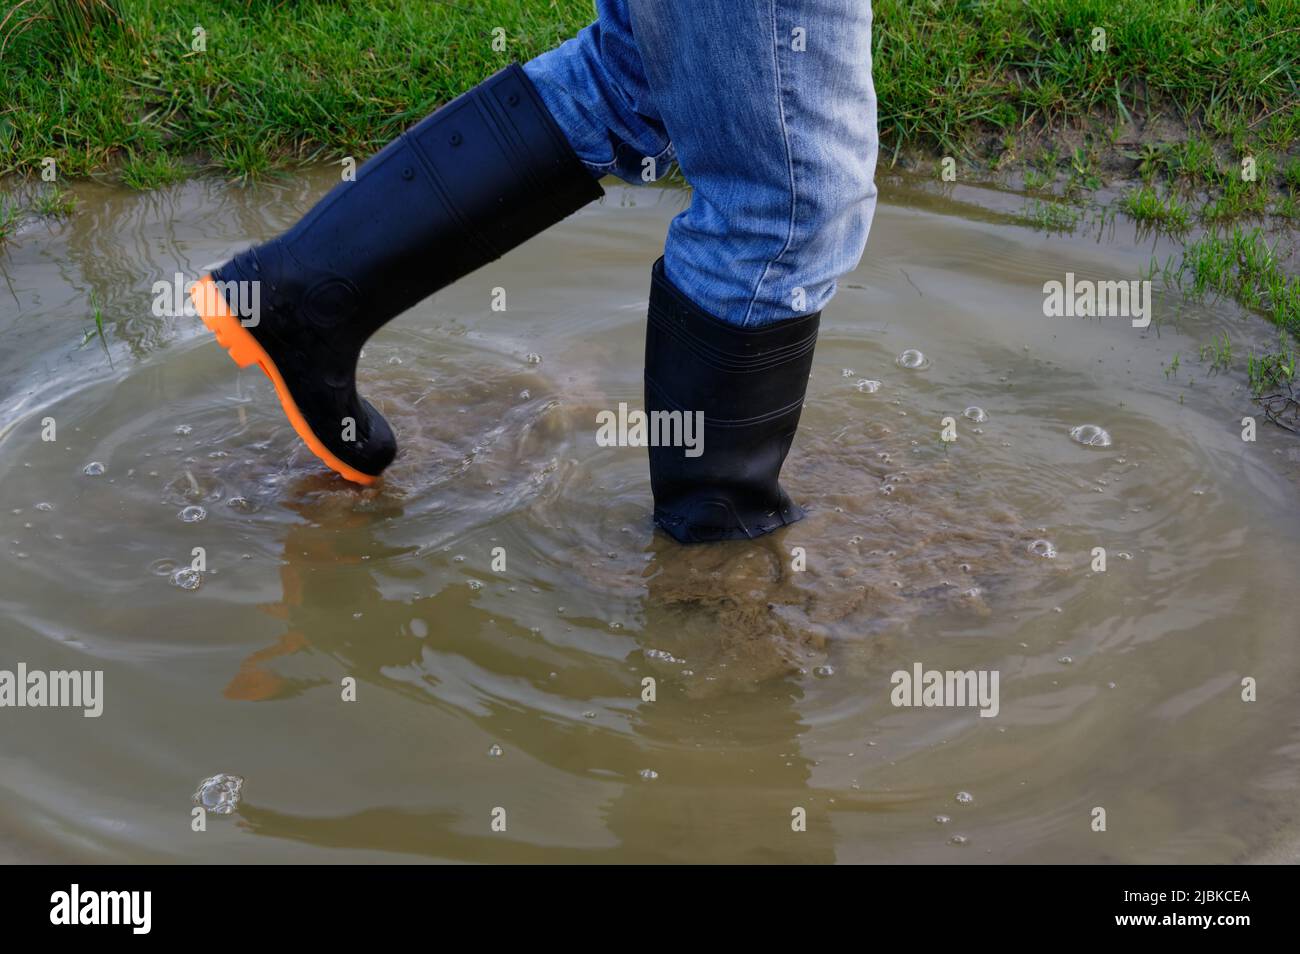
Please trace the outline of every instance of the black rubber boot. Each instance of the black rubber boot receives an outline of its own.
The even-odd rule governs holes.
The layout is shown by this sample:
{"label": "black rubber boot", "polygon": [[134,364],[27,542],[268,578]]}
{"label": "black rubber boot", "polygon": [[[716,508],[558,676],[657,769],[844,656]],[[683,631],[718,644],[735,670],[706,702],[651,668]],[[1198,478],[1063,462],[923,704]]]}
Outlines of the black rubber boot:
{"label": "black rubber boot", "polygon": [[681,543],[751,539],[801,519],[805,512],[791,501],[777,480],[798,425],[814,354],[821,312],[795,317],[756,328],[741,328],[724,322],[698,308],[665,277],[662,258],[654,266],[649,308],[645,363],[645,404],[653,422],[655,412],[704,413],[702,454],[691,458],[682,447],[650,446],[649,457],[655,523]]}
{"label": "black rubber boot", "polygon": [[[501,255],[604,194],[573,151],[521,67],[513,64],[426,118],[385,147],[359,169],[355,180],[338,185],[297,224],[278,238],[241,253],[195,286],[193,297],[203,320],[242,367],[257,362],[274,382],[287,415],[302,438],[323,461],[348,479],[368,484],[394,459],[397,444],[385,419],[355,391],[355,369],[361,346],[378,328],[425,297]],[[248,301],[258,300],[257,315],[248,315]],[[259,282],[257,299],[247,292],[250,282]]]}

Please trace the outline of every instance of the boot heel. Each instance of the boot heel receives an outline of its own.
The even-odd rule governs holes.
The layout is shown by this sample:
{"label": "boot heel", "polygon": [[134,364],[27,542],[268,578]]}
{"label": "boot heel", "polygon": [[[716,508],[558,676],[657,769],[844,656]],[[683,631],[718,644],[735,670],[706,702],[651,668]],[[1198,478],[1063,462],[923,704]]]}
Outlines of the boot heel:
{"label": "boot heel", "polygon": [[[221,320],[221,326],[214,330],[218,341],[227,351],[232,360],[241,368],[246,368],[255,364],[261,364],[257,346],[250,341],[248,335],[235,319],[228,317]],[[263,370],[270,377],[264,365]]]}
{"label": "boot heel", "polygon": [[207,328],[212,332],[220,346],[225,349],[238,367],[245,368],[259,361],[261,349],[235,318],[210,275],[206,275],[191,287],[191,298],[200,317]]}

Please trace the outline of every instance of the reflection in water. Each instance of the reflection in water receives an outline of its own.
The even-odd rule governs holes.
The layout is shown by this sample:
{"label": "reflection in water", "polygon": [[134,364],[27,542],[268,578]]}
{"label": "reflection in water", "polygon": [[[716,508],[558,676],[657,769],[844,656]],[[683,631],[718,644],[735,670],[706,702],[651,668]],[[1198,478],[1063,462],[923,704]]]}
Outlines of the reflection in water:
{"label": "reflection in water", "polygon": [[[674,770],[667,779],[625,760],[604,770],[643,781],[626,785],[600,812],[609,831],[618,837],[617,856],[620,860],[834,861],[829,827],[816,818],[821,797],[809,789],[810,765],[799,753],[801,691],[793,681],[766,685],[757,697],[739,699],[717,694],[703,702],[676,684],[670,671],[645,664],[651,656],[681,663],[661,648],[639,645],[630,677],[604,689],[612,696],[627,695],[623,724],[636,740],[629,748],[648,761],[673,752]],[[512,640],[530,641],[531,631],[474,605],[474,587],[451,586],[430,597],[388,601],[367,565],[404,552],[378,543],[373,528],[401,515],[400,508],[340,513],[335,499],[299,500],[289,506],[305,519],[286,531],[281,573],[282,599],[262,608],[287,626],[275,643],[246,657],[225,691],[226,698],[257,702],[285,699],[327,682],[283,677],[273,661],[304,650],[327,654],[362,685],[439,698],[439,655],[460,651],[471,657],[492,656]],[[457,819],[440,814],[378,809],[356,815],[322,818],[272,811],[249,804],[240,815],[255,833],[336,846],[428,855],[453,860],[573,861],[608,860],[609,851],[571,851],[530,843],[527,831],[510,837],[480,835],[448,836]],[[744,663],[760,655],[765,673],[773,658],[791,659],[795,645],[759,636],[751,623],[742,656],[717,648],[699,614],[681,611],[691,603],[668,571],[680,554],[656,540],[647,553],[644,593],[647,632],[670,632],[686,617],[701,633],[677,641],[674,648],[691,654],[707,645],[713,655]],[[579,758],[568,763],[562,753],[580,751],[589,729],[576,720],[539,738],[528,756],[574,772],[591,771]],[[338,622],[341,611],[368,620],[364,646],[359,646]],[[449,619],[475,640],[447,645],[437,621]],[[790,824],[796,808],[814,816],[808,831],[796,838]],[[642,701],[641,672],[656,672],[654,701]],[[532,680],[530,692],[550,695],[553,674]],[[474,716],[490,734],[495,709]],[[734,599],[720,598],[714,585],[707,602],[736,605]],[[512,677],[529,680],[528,669],[515,667]],[[754,596],[757,580],[741,584]],[[444,646],[437,654],[427,648],[436,640]],[[732,557],[748,559],[738,547]]]}

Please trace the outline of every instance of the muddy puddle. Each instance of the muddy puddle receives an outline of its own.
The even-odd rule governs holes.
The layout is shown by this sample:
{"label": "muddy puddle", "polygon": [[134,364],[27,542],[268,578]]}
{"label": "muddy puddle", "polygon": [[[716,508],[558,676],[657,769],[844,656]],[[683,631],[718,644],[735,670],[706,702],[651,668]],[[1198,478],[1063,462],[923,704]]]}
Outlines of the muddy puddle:
{"label": "muddy puddle", "polygon": [[[291,224],[330,183],[325,171],[245,190],[202,181],[143,196],[87,185],[71,223],[28,226],[0,260],[0,669],[103,670],[103,715],[87,720],[79,709],[0,708],[0,851],[19,858],[131,861],[514,861],[1223,862],[1256,859],[1289,842],[1300,775],[1300,660],[1294,591],[1300,547],[1293,438],[1262,426],[1255,443],[1241,440],[1242,393],[1194,359],[1201,342],[1255,328],[1230,304],[1194,304],[1154,289],[1155,324],[1043,316],[1046,280],[1135,280],[1162,246],[1120,224],[1095,234],[1045,235],[958,201],[895,184],[884,191],[867,255],[826,312],[804,418],[784,479],[810,518],[757,543],[684,549],[652,531],[644,449],[597,446],[595,413],[639,402],[648,271],[685,193],[612,187],[604,201],[407,313],[367,345],[362,390],[393,422],[403,451],[379,487],[359,492],[330,475],[297,442],[258,370],[238,371],[190,315],[155,316],[152,283],[200,269]],[[891,675],[923,669],[997,671],[999,711],[893,706]],[[243,778],[237,809],[191,831],[192,794],[220,773]],[[1104,428],[1110,446],[1079,444],[1071,429]],[[507,311],[492,311],[493,288],[505,288]],[[1257,680],[1257,701],[1242,701],[1245,678]]]}

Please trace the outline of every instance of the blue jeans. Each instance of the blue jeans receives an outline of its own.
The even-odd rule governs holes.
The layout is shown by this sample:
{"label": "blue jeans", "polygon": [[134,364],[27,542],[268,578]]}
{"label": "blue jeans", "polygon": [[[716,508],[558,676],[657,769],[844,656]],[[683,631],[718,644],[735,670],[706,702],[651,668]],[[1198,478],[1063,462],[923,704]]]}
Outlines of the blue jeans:
{"label": "blue jeans", "polygon": [[873,180],[878,145],[870,44],[870,0],[597,0],[598,19],[571,40],[525,64],[525,70],[581,159],[595,175],[613,174],[635,184],[663,177],[676,161],[693,190],[689,208],[672,221],[664,250],[667,277],[702,309],[731,324],[753,326],[820,310],[833,295],[839,277],[857,265],[865,246],[877,196]]}

